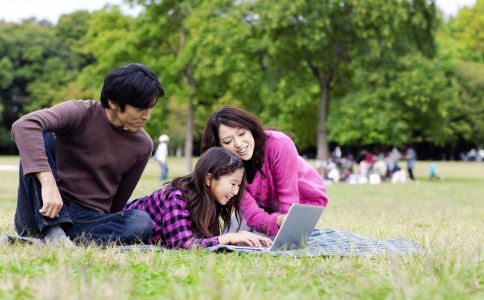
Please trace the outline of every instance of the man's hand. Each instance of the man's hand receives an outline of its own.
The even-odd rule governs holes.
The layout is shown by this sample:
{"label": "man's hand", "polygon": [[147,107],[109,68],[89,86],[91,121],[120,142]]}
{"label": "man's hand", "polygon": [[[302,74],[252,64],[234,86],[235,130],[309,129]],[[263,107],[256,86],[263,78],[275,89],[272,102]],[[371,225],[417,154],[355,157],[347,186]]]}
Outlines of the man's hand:
{"label": "man's hand", "polygon": [[51,218],[55,218],[59,217],[59,212],[63,206],[63,202],[59,191],[54,177],[52,172],[40,172],[35,174],[40,181],[41,187],[41,193],[43,204],[42,208],[39,211],[43,216]]}

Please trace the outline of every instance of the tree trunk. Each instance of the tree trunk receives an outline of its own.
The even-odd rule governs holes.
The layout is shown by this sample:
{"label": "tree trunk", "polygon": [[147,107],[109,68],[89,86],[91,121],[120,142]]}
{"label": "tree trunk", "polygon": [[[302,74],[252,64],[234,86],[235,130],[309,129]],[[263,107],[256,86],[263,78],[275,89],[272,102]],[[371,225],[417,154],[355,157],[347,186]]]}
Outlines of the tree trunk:
{"label": "tree trunk", "polygon": [[194,119],[193,98],[194,98],[193,93],[190,93],[188,101],[188,113],[187,128],[185,140],[185,156],[187,163],[187,169],[188,173],[192,173],[193,140],[193,129]]}
{"label": "tree trunk", "polygon": [[[196,83],[193,77],[193,67],[189,62],[182,70],[183,79],[187,85],[189,90],[188,95],[188,116],[186,132],[185,141],[185,158],[187,162],[187,168],[188,174],[192,172],[193,141],[194,113],[193,103],[196,87]],[[187,29],[182,25],[179,41],[178,55],[179,57],[184,49],[185,44],[185,40],[187,33]]]}
{"label": "tree trunk", "polygon": [[327,161],[329,157],[329,150],[327,138],[326,124],[328,113],[329,104],[330,84],[333,77],[333,70],[330,68],[326,68],[324,72],[323,78],[319,81],[320,89],[320,98],[318,119],[317,142],[317,160],[322,161]]}
{"label": "tree trunk", "polygon": [[185,157],[187,161],[187,170],[190,174],[192,171],[193,142],[194,115],[194,104],[193,104],[197,87],[197,84],[193,76],[193,67],[191,64],[187,64],[183,71],[183,77],[187,85],[188,91],[188,113],[187,128],[185,140]]}
{"label": "tree trunk", "polygon": [[449,160],[455,160],[456,158],[455,152],[456,148],[456,142],[452,142],[450,145],[450,146]]}

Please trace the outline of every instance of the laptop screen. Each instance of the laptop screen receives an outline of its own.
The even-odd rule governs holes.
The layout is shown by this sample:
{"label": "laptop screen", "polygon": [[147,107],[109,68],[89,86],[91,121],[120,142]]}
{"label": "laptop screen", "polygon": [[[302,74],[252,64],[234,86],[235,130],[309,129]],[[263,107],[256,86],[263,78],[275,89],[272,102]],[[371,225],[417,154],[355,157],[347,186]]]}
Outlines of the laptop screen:
{"label": "laptop screen", "polygon": [[289,210],[289,211],[271,246],[271,251],[280,250],[296,249],[304,247],[305,244],[308,238],[315,227],[324,209],[323,206],[306,205],[304,204],[294,203]]}

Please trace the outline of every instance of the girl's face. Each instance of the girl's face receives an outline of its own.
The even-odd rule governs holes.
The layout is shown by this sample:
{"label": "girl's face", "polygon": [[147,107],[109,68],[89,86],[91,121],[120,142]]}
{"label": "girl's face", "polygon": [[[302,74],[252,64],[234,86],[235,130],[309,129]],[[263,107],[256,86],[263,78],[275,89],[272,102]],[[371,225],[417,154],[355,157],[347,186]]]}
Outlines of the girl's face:
{"label": "girl's face", "polygon": [[251,159],[253,155],[255,143],[254,138],[250,130],[246,128],[237,128],[231,127],[221,124],[218,130],[218,134],[220,142],[220,146],[230,151],[236,155],[242,160],[247,161]]}
{"label": "girl's face", "polygon": [[218,203],[222,205],[226,205],[230,200],[231,198],[235,196],[239,193],[239,189],[243,179],[244,171],[243,169],[238,169],[232,173],[221,176],[217,179],[214,179],[211,174],[208,174],[206,178],[206,184],[210,189],[213,196]]}

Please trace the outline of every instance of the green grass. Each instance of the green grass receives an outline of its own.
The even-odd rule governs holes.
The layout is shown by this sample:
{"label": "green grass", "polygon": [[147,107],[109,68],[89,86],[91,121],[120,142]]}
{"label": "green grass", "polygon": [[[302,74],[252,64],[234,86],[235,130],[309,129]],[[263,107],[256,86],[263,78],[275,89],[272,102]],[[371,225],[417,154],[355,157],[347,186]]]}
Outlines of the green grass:
{"label": "green grass", "polygon": [[[483,299],[484,217],[484,163],[438,163],[437,168],[444,180],[435,182],[425,181],[427,163],[421,161],[415,169],[419,182],[401,185],[382,184],[377,186],[336,184],[328,186],[330,202],[317,226],[354,232],[378,239],[405,237],[420,242],[425,248],[425,254],[418,257],[388,258],[297,258],[206,253],[202,251],[166,251],[159,253],[119,253],[112,249],[104,250],[95,247],[70,250],[18,245],[0,248],[0,298],[13,299],[112,299],[164,298],[175,299],[362,299]],[[12,219],[14,214],[18,175],[11,171],[0,171],[0,233],[13,233]],[[159,186],[157,165],[151,160],[133,196],[140,196],[151,192]],[[181,159],[170,158],[170,176],[183,175],[186,167]],[[18,164],[18,157],[0,157],[0,164]]]}

